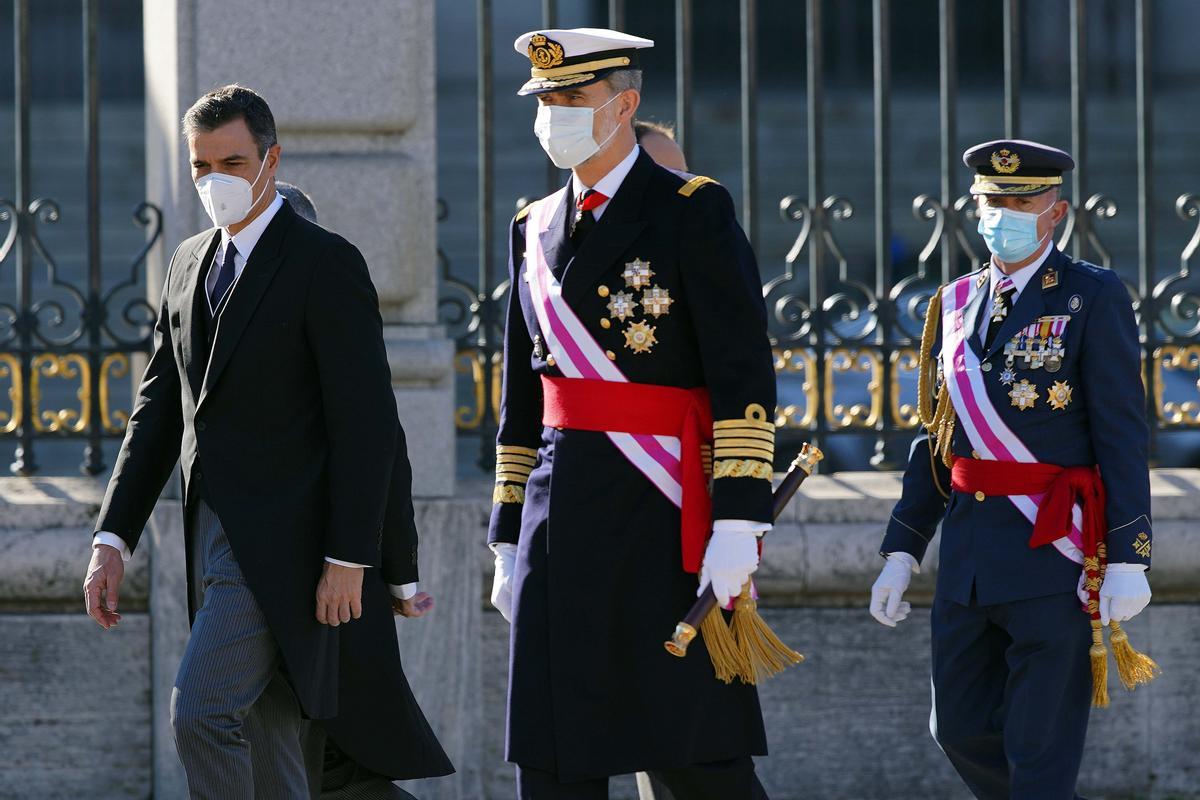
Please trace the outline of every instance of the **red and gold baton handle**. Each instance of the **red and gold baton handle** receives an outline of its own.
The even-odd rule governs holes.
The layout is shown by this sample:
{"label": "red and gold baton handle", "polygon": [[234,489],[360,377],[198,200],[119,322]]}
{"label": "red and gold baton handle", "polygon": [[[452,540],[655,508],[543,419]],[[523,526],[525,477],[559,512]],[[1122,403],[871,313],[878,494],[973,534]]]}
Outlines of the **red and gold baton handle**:
{"label": "red and gold baton handle", "polygon": [[[778,488],[773,492],[773,519],[778,519],[800,486],[824,457],[819,448],[805,443]],[[710,584],[704,590],[683,620],[678,623],[672,637],[663,645],[668,652],[678,657],[686,656],[688,645],[696,636],[702,622],[713,609],[717,602]]]}

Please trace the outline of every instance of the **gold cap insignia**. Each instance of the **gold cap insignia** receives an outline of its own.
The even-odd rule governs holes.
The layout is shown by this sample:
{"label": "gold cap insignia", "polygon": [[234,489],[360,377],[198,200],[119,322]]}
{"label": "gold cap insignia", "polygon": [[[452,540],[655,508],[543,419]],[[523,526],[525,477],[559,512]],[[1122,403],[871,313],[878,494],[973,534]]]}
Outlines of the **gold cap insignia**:
{"label": "gold cap insignia", "polygon": [[991,163],[993,168],[997,173],[1004,174],[1011,174],[1016,172],[1019,168],[1021,164],[1021,160],[1017,154],[1007,149],[1002,149],[997,152],[994,152],[991,157]]}
{"label": "gold cap insignia", "polygon": [[564,58],[564,50],[560,44],[547,38],[544,34],[535,34],[531,39],[527,51],[533,67],[540,69],[546,69],[562,65]]}

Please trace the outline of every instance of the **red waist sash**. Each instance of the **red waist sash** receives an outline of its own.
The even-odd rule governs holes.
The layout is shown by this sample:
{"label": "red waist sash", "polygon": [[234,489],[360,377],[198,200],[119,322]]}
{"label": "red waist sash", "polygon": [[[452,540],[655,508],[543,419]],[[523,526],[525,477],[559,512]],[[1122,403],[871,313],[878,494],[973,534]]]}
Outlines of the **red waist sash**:
{"label": "red waist sash", "polygon": [[1083,549],[1085,557],[1095,557],[1106,535],[1105,492],[1097,466],[1065,467],[1049,464],[1008,462],[962,458],[956,458],[953,463],[951,479],[953,489],[969,494],[980,493],[990,496],[1026,495],[1042,495],[1029,545],[1034,548],[1050,543],[1070,530],[1072,507],[1077,502],[1081,502],[1083,514]]}
{"label": "red waist sash", "polygon": [[682,488],[681,521],[681,551],[685,571],[699,573],[711,524],[712,509],[701,449],[702,444],[712,440],[711,406],[707,390],[613,381],[542,376],[544,406],[543,425],[559,428],[640,435],[678,437],[681,441],[679,482]]}

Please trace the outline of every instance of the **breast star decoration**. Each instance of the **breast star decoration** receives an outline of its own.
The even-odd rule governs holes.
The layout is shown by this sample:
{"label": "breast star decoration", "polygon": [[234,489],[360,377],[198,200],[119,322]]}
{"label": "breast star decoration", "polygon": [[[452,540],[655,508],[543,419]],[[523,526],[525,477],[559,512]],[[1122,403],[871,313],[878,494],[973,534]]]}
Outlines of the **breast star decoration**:
{"label": "breast star decoration", "polygon": [[669,314],[670,305],[675,301],[669,295],[669,291],[658,286],[654,286],[643,293],[641,302],[646,314],[650,315],[656,318]]}
{"label": "breast star decoration", "polygon": [[629,318],[635,317],[637,304],[632,293],[626,292],[615,292],[610,295],[607,306],[610,316],[617,319],[622,322]]}
{"label": "breast star decoration", "polygon": [[625,346],[635,353],[649,353],[656,343],[655,332],[656,328],[643,321],[629,323],[623,332],[625,337]]}
{"label": "breast star decoration", "polygon": [[635,289],[641,289],[650,286],[650,280],[655,274],[650,268],[650,262],[636,257],[634,260],[625,264],[625,268],[622,275],[626,283],[627,288]]}
{"label": "breast star decoration", "polygon": [[1012,405],[1022,411],[1027,410],[1034,407],[1037,401],[1038,395],[1036,384],[1032,384],[1026,379],[1024,379],[1014,385],[1009,393]]}
{"label": "breast star decoration", "polygon": [[1057,381],[1048,391],[1048,401],[1054,410],[1064,410],[1071,401],[1072,395],[1072,389],[1066,381]]}

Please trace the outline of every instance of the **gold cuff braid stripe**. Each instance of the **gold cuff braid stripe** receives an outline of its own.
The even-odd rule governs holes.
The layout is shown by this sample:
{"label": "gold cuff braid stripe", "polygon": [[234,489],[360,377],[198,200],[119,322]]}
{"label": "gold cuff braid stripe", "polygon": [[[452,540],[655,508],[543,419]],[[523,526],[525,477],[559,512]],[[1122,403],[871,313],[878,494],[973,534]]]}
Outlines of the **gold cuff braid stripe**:
{"label": "gold cuff braid stripe", "polygon": [[536,464],[536,459],[526,456],[506,455],[497,457],[497,464],[507,465],[509,464],[524,467],[532,468]]}
{"label": "gold cuff braid stripe", "polygon": [[523,504],[525,491],[523,486],[509,485],[498,485],[494,488],[493,497],[493,504]]}
{"label": "gold cuff braid stripe", "polygon": [[774,440],[766,440],[754,438],[745,438],[723,437],[714,441],[714,447],[719,450],[724,447],[754,447],[766,450],[774,450]]}
{"label": "gold cuff braid stripe", "polygon": [[772,465],[766,462],[746,459],[734,459],[732,460],[719,460],[715,462],[713,475],[714,479],[730,477],[747,477],[763,479],[770,481],[773,475]]}
{"label": "gold cuff braid stripe", "polygon": [[769,462],[773,460],[774,456],[773,452],[755,448],[749,448],[732,447],[728,448],[718,448],[715,454],[716,459],[732,457],[747,457]]}
{"label": "gold cuff braid stripe", "polygon": [[771,422],[762,422],[751,419],[731,419],[727,420],[719,420],[714,422],[714,432],[734,428],[749,428],[774,433],[775,429],[775,425]]}
{"label": "gold cuff braid stripe", "polygon": [[507,482],[511,482],[523,485],[528,481],[528,473],[510,472],[504,472],[498,471],[496,474],[496,483]]}
{"label": "gold cuff braid stripe", "polygon": [[536,458],[537,453],[537,449],[533,448],[511,445],[496,445],[496,456],[513,455],[523,455]]}
{"label": "gold cuff braid stripe", "polygon": [[718,442],[724,439],[735,437],[745,437],[761,439],[773,443],[775,436],[774,430],[765,430],[740,426],[735,428],[714,429],[714,439]]}

